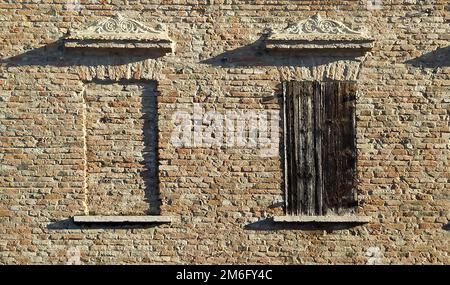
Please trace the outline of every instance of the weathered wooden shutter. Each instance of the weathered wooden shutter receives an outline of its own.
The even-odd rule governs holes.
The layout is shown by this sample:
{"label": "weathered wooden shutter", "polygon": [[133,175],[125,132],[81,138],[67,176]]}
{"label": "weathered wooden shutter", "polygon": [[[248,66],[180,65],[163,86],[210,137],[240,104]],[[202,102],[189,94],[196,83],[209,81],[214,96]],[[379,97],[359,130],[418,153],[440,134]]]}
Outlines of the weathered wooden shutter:
{"label": "weathered wooden shutter", "polygon": [[351,82],[313,82],[309,81],[301,82],[290,81],[284,84],[285,88],[285,116],[286,196],[286,208],[288,214],[297,215],[322,215],[332,212],[339,214],[344,210],[355,206],[355,178],[356,160],[355,137],[355,84]]}

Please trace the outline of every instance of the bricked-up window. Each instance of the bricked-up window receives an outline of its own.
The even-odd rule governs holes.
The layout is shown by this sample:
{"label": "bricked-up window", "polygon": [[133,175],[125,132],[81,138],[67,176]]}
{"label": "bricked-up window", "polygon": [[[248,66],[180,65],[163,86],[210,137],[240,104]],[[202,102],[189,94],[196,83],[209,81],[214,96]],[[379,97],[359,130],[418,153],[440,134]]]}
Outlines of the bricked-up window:
{"label": "bricked-up window", "polygon": [[104,81],[94,81],[86,84],[84,97],[86,112],[85,128],[86,152],[86,178],[87,206],[91,215],[103,215],[107,216],[116,215],[159,215],[159,201],[157,147],[158,124],[157,111],[157,91],[156,82],[152,81],[144,82],[136,82],[122,81],[118,82]]}
{"label": "bricked-up window", "polygon": [[356,137],[355,120],[356,87],[354,82],[343,82],[333,81],[325,82],[309,81],[299,82],[291,81],[284,84],[285,139],[286,205],[287,214],[294,215],[319,215],[342,214],[350,212],[356,207],[355,177],[356,171],[356,154],[355,141]]}

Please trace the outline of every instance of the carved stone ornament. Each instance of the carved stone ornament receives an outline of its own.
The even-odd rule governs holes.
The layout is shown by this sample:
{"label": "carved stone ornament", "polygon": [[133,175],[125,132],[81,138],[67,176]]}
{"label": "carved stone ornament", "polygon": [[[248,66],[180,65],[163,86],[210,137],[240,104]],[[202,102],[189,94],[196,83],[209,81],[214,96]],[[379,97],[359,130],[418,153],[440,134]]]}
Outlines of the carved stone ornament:
{"label": "carved stone ornament", "polygon": [[116,16],[100,21],[89,27],[83,30],[71,30],[65,38],[65,47],[70,48],[101,48],[140,49],[156,49],[168,52],[173,52],[174,47],[174,43],[168,36],[166,28],[160,23],[154,30],[135,20],[127,18],[119,14]]}
{"label": "carved stone ornament", "polygon": [[370,50],[373,46],[373,39],[368,36],[366,30],[354,30],[342,23],[334,20],[322,18],[318,13],[310,18],[297,23],[290,23],[285,29],[279,30],[271,30],[266,40],[265,47],[270,50],[275,49],[282,50],[286,49],[291,50],[336,49],[340,50],[344,49],[353,50],[351,49]]}

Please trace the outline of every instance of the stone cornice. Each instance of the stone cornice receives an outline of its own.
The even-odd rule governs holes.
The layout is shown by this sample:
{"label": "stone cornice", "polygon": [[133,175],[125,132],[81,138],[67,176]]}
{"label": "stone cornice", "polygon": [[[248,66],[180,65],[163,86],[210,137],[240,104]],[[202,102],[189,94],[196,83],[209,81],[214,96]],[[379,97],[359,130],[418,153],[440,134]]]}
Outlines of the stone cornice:
{"label": "stone cornice", "polygon": [[370,50],[373,45],[373,39],[369,36],[365,30],[355,30],[338,21],[322,18],[318,13],[310,18],[303,20],[298,23],[291,23],[286,28],[279,30],[271,30],[266,40],[265,45],[266,49],[291,50],[331,49],[339,49],[350,50],[355,49]]}
{"label": "stone cornice", "polygon": [[174,43],[169,37],[166,28],[160,23],[154,30],[135,20],[127,18],[119,14],[117,16],[100,21],[85,29],[81,30],[71,30],[65,38],[65,47],[70,48],[115,48],[126,49],[130,48],[149,49],[156,49],[168,52],[173,52]]}

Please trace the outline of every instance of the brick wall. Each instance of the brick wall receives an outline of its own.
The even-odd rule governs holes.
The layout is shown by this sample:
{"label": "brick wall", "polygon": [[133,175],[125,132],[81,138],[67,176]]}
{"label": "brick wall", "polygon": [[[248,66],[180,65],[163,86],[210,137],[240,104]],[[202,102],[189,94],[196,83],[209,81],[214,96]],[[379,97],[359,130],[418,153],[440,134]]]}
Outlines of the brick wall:
{"label": "brick wall", "polygon": [[[0,6],[0,263],[67,263],[72,250],[79,252],[83,263],[257,263],[284,264],[313,263],[449,263],[449,190],[450,139],[449,14],[448,1],[383,1],[381,9],[367,9],[366,1],[265,1],[261,0],[171,1],[138,0],[134,1],[82,1],[80,9],[68,6],[65,1],[1,1]],[[171,141],[175,126],[172,115],[179,110],[192,111],[197,102],[205,112],[225,113],[243,109],[278,114],[280,83],[285,80],[320,79],[321,62],[306,68],[295,57],[275,59],[257,49],[264,29],[284,27],[287,22],[305,19],[317,12],[355,27],[367,27],[376,41],[374,48],[362,65],[358,75],[357,126],[359,214],[373,216],[373,222],[359,226],[288,226],[271,223],[269,217],[283,212],[283,178],[282,139],[277,153],[263,156],[260,149],[247,145],[219,146],[175,146]],[[161,58],[150,58],[140,55],[113,56],[108,54],[87,55],[62,49],[61,39],[69,29],[84,27],[95,21],[119,12],[149,25],[165,23],[176,46],[176,51]],[[104,161],[100,147],[109,143],[121,148],[114,135],[114,127],[105,127],[99,141],[95,140],[97,132],[103,130],[94,119],[103,115],[108,98],[115,103],[108,107],[116,114],[124,107],[132,128],[121,127],[131,144],[125,145],[120,159],[140,170],[114,186],[125,193],[124,200],[114,200],[116,196],[99,195],[103,189],[84,183],[94,178],[95,161]],[[157,208],[153,212],[176,217],[171,224],[117,226],[75,225],[71,218],[89,212],[145,214],[156,202]],[[146,189],[142,168],[157,161],[157,181],[161,202],[152,194],[146,198],[141,190]],[[149,117],[155,111],[158,135],[152,138],[152,128],[140,120],[148,112]],[[118,98],[114,88],[130,90],[131,100]],[[90,98],[89,91],[103,88],[104,99]],[[158,149],[147,158],[142,156],[145,147]],[[106,179],[112,174],[99,166]],[[114,124],[107,117],[104,124]]]}

